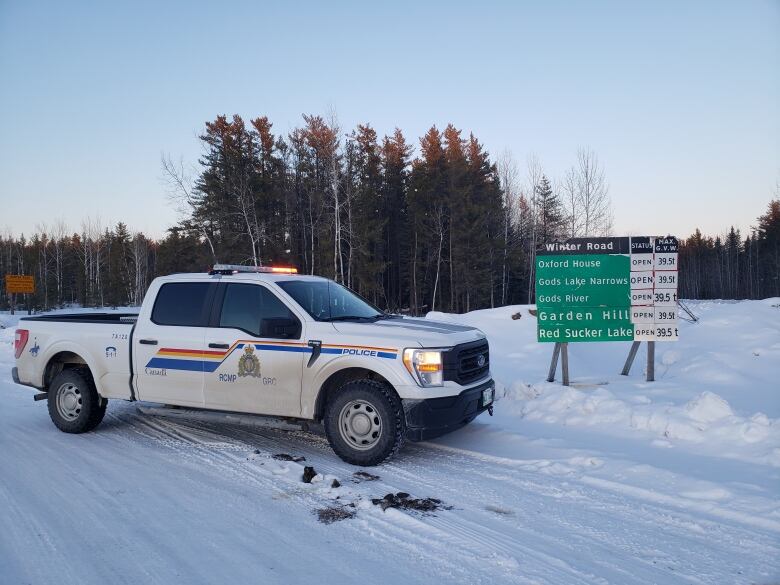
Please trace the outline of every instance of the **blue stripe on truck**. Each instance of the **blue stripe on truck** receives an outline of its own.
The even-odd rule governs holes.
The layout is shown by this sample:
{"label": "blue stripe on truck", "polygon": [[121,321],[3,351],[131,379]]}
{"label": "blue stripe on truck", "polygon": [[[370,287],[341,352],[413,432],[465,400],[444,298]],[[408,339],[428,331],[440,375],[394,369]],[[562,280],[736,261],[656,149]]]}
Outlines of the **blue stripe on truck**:
{"label": "blue stripe on truck", "polygon": [[[231,350],[221,361],[173,358],[169,357],[154,357],[146,364],[146,368],[156,368],[187,371],[200,371],[210,373],[216,371],[233,351]],[[333,347],[323,346],[321,350],[322,354],[339,355],[352,355],[370,357],[377,357],[385,359],[396,359],[398,352],[382,351],[375,349],[357,347]],[[307,346],[260,344],[251,344],[259,351],[278,351],[302,353],[309,353],[313,350]],[[243,348],[247,343],[242,342],[237,344],[234,350]]]}

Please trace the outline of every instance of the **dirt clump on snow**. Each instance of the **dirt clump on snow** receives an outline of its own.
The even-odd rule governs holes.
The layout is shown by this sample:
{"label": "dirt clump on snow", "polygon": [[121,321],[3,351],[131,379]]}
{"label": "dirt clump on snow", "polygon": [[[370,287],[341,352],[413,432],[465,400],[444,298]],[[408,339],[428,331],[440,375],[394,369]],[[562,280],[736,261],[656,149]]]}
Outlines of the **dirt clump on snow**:
{"label": "dirt clump on snow", "polygon": [[331,506],[316,510],[319,521],[325,524],[331,524],[335,522],[355,517],[356,513],[356,510],[340,506]]}
{"label": "dirt clump on snow", "polygon": [[331,488],[337,488],[341,487],[341,483],[337,480],[339,479],[333,479],[331,486]]}
{"label": "dirt clump on snow", "polygon": [[433,498],[411,498],[409,493],[399,492],[395,494],[391,493],[386,494],[384,498],[371,500],[373,504],[381,507],[383,511],[389,508],[394,508],[429,513],[441,510],[449,510],[453,507],[445,505],[439,499]]}
{"label": "dirt clump on snow", "polygon": [[302,456],[295,456],[284,453],[279,453],[281,454],[276,454],[272,456],[273,459],[281,461],[297,462],[301,462],[306,460],[306,458]]}
{"label": "dirt clump on snow", "polygon": [[357,483],[364,481],[375,481],[381,478],[377,475],[375,475],[368,472],[362,471],[357,472],[353,473],[353,480]]}
{"label": "dirt clump on snow", "polygon": [[313,478],[317,475],[317,473],[312,466],[305,466],[303,472],[302,481],[305,483],[311,483]]}

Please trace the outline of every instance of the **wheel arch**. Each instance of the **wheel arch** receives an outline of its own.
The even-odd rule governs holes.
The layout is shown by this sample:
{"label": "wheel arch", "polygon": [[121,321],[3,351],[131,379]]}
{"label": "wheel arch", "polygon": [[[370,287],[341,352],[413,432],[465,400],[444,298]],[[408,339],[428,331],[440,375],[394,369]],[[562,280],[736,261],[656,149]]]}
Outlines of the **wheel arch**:
{"label": "wheel arch", "polygon": [[80,355],[73,351],[67,350],[63,350],[55,353],[49,357],[43,371],[43,387],[48,390],[51,383],[58,374],[67,369],[78,369],[84,371],[89,377],[94,384],[94,377],[87,361]]}
{"label": "wheel arch", "polygon": [[101,377],[104,373],[98,360],[90,350],[88,345],[68,340],[62,340],[54,343],[45,350],[40,357],[45,366],[38,370],[41,381],[41,387],[47,390],[50,383],[59,372],[68,368],[82,368],[86,373],[95,387],[99,395],[103,396],[103,390]]}
{"label": "wheel arch", "polygon": [[369,379],[381,382],[386,385],[397,395],[397,392],[390,381],[384,376],[378,372],[369,368],[358,366],[347,366],[330,374],[320,386],[315,400],[314,411],[314,420],[319,422],[323,420],[325,409],[329,400],[335,395],[339,388],[350,381],[362,379]]}

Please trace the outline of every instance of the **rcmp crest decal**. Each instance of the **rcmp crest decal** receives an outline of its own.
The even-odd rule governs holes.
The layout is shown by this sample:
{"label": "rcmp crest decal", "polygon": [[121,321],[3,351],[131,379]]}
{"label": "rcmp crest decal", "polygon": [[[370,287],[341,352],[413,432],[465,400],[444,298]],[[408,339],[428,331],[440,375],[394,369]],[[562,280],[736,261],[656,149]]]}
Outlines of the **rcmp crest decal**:
{"label": "rcmp crest decal", "polygon": [[238,365],[238,377],[244,377],[248,376],[255,377],[260,377],[260,362],[258,357],[254,352],[254,348],[251,344],[244,347],[244,354],[240,357]]}

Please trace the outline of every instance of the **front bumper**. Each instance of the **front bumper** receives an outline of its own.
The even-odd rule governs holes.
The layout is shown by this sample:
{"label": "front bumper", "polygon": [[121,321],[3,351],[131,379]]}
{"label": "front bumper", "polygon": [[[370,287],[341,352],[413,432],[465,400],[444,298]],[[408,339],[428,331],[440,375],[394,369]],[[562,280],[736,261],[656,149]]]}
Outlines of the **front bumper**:
{"label": "front bumper", "polygon": [[453,431],[469,423],[477,416],[491,407],[492,403],[485,405],[481,404],[483,390],[495,384],[491,379],[477,386],[463,391],[457,395],[445,397],[416,400],[417,399],[402,399],[406,420],[406,438],[412,441],[421,441],[431,439]]}

